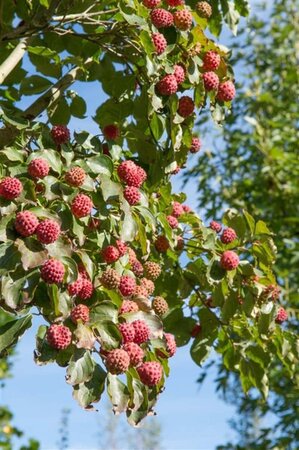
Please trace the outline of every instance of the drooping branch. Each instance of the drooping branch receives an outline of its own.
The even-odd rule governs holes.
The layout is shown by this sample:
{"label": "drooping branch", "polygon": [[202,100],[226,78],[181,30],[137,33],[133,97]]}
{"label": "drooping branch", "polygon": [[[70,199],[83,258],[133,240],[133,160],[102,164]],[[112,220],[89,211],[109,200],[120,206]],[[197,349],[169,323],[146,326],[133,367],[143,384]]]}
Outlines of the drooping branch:
{"label": "drooping branch", "polygon": [[0,66],[0,85],[3,83],[6,78],[13,70],[22,59],[26,51],[30,38],[23,38],[18,44],[8,57]]}

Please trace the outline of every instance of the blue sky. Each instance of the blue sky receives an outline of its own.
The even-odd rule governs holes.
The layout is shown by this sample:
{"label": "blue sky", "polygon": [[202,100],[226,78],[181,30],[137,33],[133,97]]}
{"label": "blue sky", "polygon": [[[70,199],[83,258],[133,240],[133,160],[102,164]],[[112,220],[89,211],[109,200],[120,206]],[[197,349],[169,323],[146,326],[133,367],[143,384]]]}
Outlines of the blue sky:
{"label": "blue sky", "polygon": [[[6,382],[6,387],[0,391],[1,404],[9,404],[15,416],[14,423],[26,432],[26,438],[30,436],[39,439],[43,450],[53,450],[57,448],[58,433],[62,408],[70,408],[70,450],[91,450],[100,449],[97,445],[97,434],[102,431],[100,424],[106,413],[99,404],[99,413],[84,412],[71,397],[72,389],[64,381],[65,370],[54,365],[39,367],[33,362],[33,351],[35,343],[35,333],[40,322],[37,320],[32,328],[19,343],[13,369],[14,377]],[[162,443],[164,450],[213,450],[217,445],[233,439],[234,435],[227,422],[233,415],[235,409],[218,399],[213,381],[215,374],[210,370],[210,375],[200,390],[196,382],[201,370],[192,362],[188,348],[180,348],[171,362],[171,374],[166,384],[166,390],[160,397],[156,409],[158,416],[149,420],[158,420],[162,427]],[[99,105],[103,96],[99,83],[81,84],[73,87],[86,99],[89,116],[94,113],[93,104]],[[85,129],[93,133],[99,133],[98,126],[88,117],[85,121],[73,119],[71,125],[72,130],[80,131]],[[196,210],[195,180],[188,184],[185,190],[188,196],[188,204]],[[173,177],[176,192],[180,190],[180,176]],[[226,31],[221,38],[221,43],[225,43],[230,35]],[[203,150],[212,145],[212,141],[206,141],[203,146]],[[189,165],[194,163],[196,156],[192,156],[189,161]],[[125,443],[120,446],[121,450],[127,449]],[[235,77],[238,79],[238,70]]]}

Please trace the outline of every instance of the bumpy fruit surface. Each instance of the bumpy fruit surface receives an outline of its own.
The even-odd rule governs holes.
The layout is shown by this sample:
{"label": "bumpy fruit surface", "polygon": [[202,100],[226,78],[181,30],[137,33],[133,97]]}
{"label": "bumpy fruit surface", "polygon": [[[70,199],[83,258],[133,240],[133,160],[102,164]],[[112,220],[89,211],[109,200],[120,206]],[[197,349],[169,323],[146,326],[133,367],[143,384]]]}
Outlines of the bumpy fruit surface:
{"label": "bumpy fruit surface", "polygon": [[68,291],[71,296],[77,296],[80,292],[82,288],[83,284],[83,279],[80,273],[76,281],[73,282],[68,285]]}
{"label": "bumpy fruit surface", "polygon": [[163,235],[159,236],[158,236],[156,240],[154,245],[155,245],[156,250],[161,253],[166,253],[170,246],[168,239]]}
{"label": "bumpy fruit surface", "polygon": [[75,187],[78,187],[83,185],[86,177],[86,174],[84,170],[80,167],[77,166],[72,168],[65,174],[65,179],[67,183],[68,184]]}
{"label": "bumpy fruit surface", "polygon": [[143,2],[142,2],[144,6],[150,9],[156,8],[161,2],[161,0],[143,0]]}
{"label": "bumpy fruit surface", "polygon": [[63,265],[61,261],[60,261],[56,259],[52,258],[45,261],[41,268],[41,276],[44,281],[48,284],[57,284],[62,282],[64,277],[65,271],[64,265]]}
{"label": "bumpy fruit surface", "polygon": [[121,180],[130,186],[133,186],[139,188],[144,181],[146,180],[147,176],[144,170],[140,167],[136,165],[133,161],[129,160],[125,161],[123,161],[119,166],[117,170],[119,176]]}
{"label": "bumpy fruit surface", "polygon": [[210,4],[208,2],[204,1],[201,1],[196,4],[196,10],[199,16],[203,18],[210,18],[212,14],[212,8]]}
{"label": "bumpy fruit surface", "polygon": [[175,248],[177,251],[181,251],[183,250],[185,245],[184,240],[182,236],[178,236],[177,239],[177,243]]}
{"label": "bumpy fruit surface", "polygon": [[134,342],[138,344],[141,344],[149,340],[150,334],[150,330],[147,324],[142,320],[136,320],[132,322],[135,332],[135,335]]}
{"label": "bumpy fruit surface", "polygon": [[228,244],[234,241],[237,237],[236,231],[231,228],[228,228],[224,230],[220,238],[222,243],[227,244]]}
{"label": "bumpy fruit surface", "polygon": [[130,365],[135,367],[142,363],[142,362],[144,358],[145,354],[142,348],[137,344],[133,342],[127,342],[123,347],[123,348],[128,354],[130,358]]}
{"label": "bumpy fruit surface", "polygon": [[72,336],[70,329],[63,325],[53,324],[48,328],[46,338],[47,336],[47,341],[51,347],[55,348],[56,349],[61,350],[65,349],[71,344]]}
{"label": "bumpy fruit surface", "polygon": [[163,34],[157,32],[152,34],[152,41],[155,48],[157,54],[160,55],[166,50],[167,45],[167,41],[164,36]]}
{"label": "bumpy fruit surface", "polygon": [[279,298],[281,290],[280,289],[278,286],[271,284],[266,287],[263,292],[262,295],[264,298],[269,298],[273,301],[277,301]]}
{"label": "bumpy fruit surface", "polygon": [[119,310],[119,313],[122,314],[136,312],[140,311],[139,310],[138,304],[131,300],[123,300],[123,302]]}
{"label": "bumpy fruit surface", "polygon": [[[194,154],[198,152],[200,150],[201,146],[201,141],[198,137],[194,136],[193,138],[192,136],[192,141],[190,149],[190,153]],[[183,207],[184,209],[184,206]]]}
{"label": "bumpy fruit surface", "polygon": [[31,161],[28,166],[28,171],[29,175],[35,178],[41,179],[48,175],[50,168],[48,163],[45,159],[41,158],[36,158]]}
{"label": "bumpy fruit surface", "polygon": [[169,355],[169,357],[172,357],[176,352],[176,350],[177,348],[175,339],[173,335],[169,333],[165,333],[164,336],[166,341],[166,345],[167,351]]}
{"label": "bumpy fruit surface", "polygon": [[175,77],[178,85],[182,84],[184,82],[186,74],[185,75],[185,70],[183,66],[179,64],[178,64],[174,66],[174,72],[173,74]]}
{"label": "bumpy fruit surface", "polygon": [[221,61],[221,57],[220,56],[217,52],[213,51],[209,51],[204,55],[203,60],[203,67],[204,69],[209,71],[213,71],[218,69]]}
{"label": "bumpy fruit surface", "polygon": [[223,269],[227,270],[228,271],[233,270],[237,268],[239,264],[239,258],[237,254],[235,252],[228,250],[223,253],[221,257],[220,263]]}
{"label": "bumpy fruit surface", "polygon": [[178,219],[171,215],[168,215],[166,218],[171,228],[173,229],[177,228],[179,224]]}
{"label": "bumpy fruit surface", "polygon": [[3,179],[2,179],[0,183],[0,196],[8,200],[12,200],[16,198],[22,193],[23,189],[22,183],[17,178],[13,177],[7,177]]}
{"label": "bumpy fruit surface", "polygon": [[277,313],[275,320],[276,323],[280,324],[287,320],[288,319],[288,315],[286,311],[283,307],[280,307]]}
{"label": "bumpy fruit surface", "polygon": [[137,285],[134,292],[134,297],[148,297],[148,293],[147,289],[143,286]]}
{"label": "bumpy fruit surface", "polygon": [[167,5],[174,8],[175,7],[182,5],[184,5],[184,0],[166,0]]}
{"label": "bumpy fruit surface", "polygon": [[71,210],[74,215],[79,218],[81,218],[87,216],[91,213],[93,206],[92,200],[87,195],[83,194],[80,194],[76,195],[72,202],[71,206]]}
{"label": "bumpy fruit surface", "polygon": [[108,352],[105,363],[108,371],[112,374],[116,374],[116,375],[124,373],[128,370],[130,363],[130,359],[129,355],[125,350],[121,349],[115,349]]}
{"label": "bumpy fruit surface", "polygon": [[152,11],[150,16],[153,24],[156,28],[164,28],[169,27],[173,25],[174,19],[172,13],[166,10],[161,8],[157,8]]}
{"label": "bumpy fruit surface", "polygon": [[130,248],[128,248],[129,260],[129,264],[133,265],[132,264],[137,260],[137,258],[136,254],[134,250]]}
{"label": "bumpy fruit surface", "polygon": [[182,207],[185,213],[189,213],[193,211],[192,210],[190,206],[186,205],[182,205]]}
{"label": "bumpy fruit surface", "polygon": [[219,83],[219,79],[218,75],[214,72],[213,71],[204,72],[202,76],[204,85],[206,91],[210,91],[218,89]]}
{"label": "bumpy fruit surface", "polygon": [[113,124],[108,124],[110,125],[106,125],[103,129],[103,132],[105,139],[110,140],[116,140],[118,139],[120,135],[120,131],[117,125]]}
{"label": "bumpy fruit surface", "polygon": [[222,225],[219,223],[215,221],[211,221],[210,224],[210,228],[216,232],[216,233],[220,233],[222,229]]}
{"label": "bumpy fruit surface", "polygon": [[144,269],[141,263],[140,263],[137,259],[132,265],[131,269],[135,276],[140,277],[143,275],[144,271]]}
{"label": "bumpy fruit surface", "polygon": [[177,92],[178,88],[178,84],[175,75],[169,74],[163,77],[157,84],[157,92],[161,95],[171,95]]}
{"label": "bumpy fruit surface", "polygon": [[157,263],[151,261],[147,261],[144,265],[145,274],[147,278],[154,281],[160,276],[161,272],[161,266]]}
{"label": "bumpy fruit surface", "polygon": [[69,129],[65,126],[61,125],[56,125],[58,126],[54,126],[51,131],[51,135],[55,143],[58,145],[66,144],[70,139],[70,133]]}
{"label": "bumpy fruit surface", "polygon": [[234,86],[233,82],[229,80],[219,84],[217,96],[217,100],[221,101],[226,102],[233,100],[236,94],[235,86]]}
{"label": "bumpy fruit surface", "polygon": [[125,242],[121,241],[122,240],[117,240],[116,242],[116,246],[118,250],[121,257],[125,255],[127,253],[128,249],[128,248]]}
{"label": "bumpy fruit surface", "polygon": [[177,218],[184,213],[184,211],[183,207],[180,202],[174,201],[172,204],[172,210],[171,215]]}
{"label": "bumpy fruit surface", "polygon": [[152,305],[154,311],[158,316],[162,316],[167,313],[169,309],[168,304],[164,298],[160,296],[158,296],[154,298]]}
{"label": "bumpy fruit surface", "polygon": [[73,308],[71,312],[71,319],[73,323],[77,324],[80,319],[83,323],[85,323],[89,321],[89,309],[86,305],[82,304],[79,304]]}
{"label": "bumpy fruit surface", "polygon": [[89,299],[92,295],[94,290],[92,282],[88,279],[84,278],[82,280],[82,286],[78,294],[77,295],[81,300],[85,300]]}
{"label": "bumpy fruit surface", "polygon": [[115,262],[120,258],[120,254],[118,249],[115,246],[109,245],[102,251],[102,256],[104,260],[107,264],[110,264]]}
{"label": "bumpy fruit surface", "polygon": [[160,363],[155,361],[149,361],[151,362],[146,362],[139,366],[137,369],[140,379],[142,383],[148,386],[152,386],[156,385],[161,381],[163,372],[162,367]]}
{"label": "bumpy fruit surface", "polygon": [[122,335],[123,344],[124,343],[131,342],[133,342],[135,338],[135,331],[134,326],[130,323],[123,323],[119,324],[119,329]]}
{"label": "bumpy fruit surface", "polygon": [[124,197],[131,206],[135,205],[138,203],[139,203],[141,196],[140,192],[137,187],[131,186],[127,186],[124,190]]}
{"label": "bumpy fruit surface", "polygon": [[119,275],[114,269],[110,268],[103,272],[100,279],[102,285],[106,288],[111,290],[112,289],[117,289],[119,285],[120,281],[120,277]]}
{"label": "bumpy fruit surface", "polygon": [[142,278],[140,281],[140,285],[144,287],[147,290],[148,294],[148,295],[152,295],[155,289],[155,285],[154,285],[153,281],[146,278]]}
{"label": "bumpy fruit surface", "polygon": [[175,25],[179,30],[186,31],[190,29],[192,25],[192,14],[186,9],[181,9],[183,10],[176,11],[173,16],[174,23]]}
{"label": "bumpy fruit surface", "polygon": [[127,275],[125,275],[121,277],[119,286],[119,290],[124,297],[126,297],[131,295],[134,293],[136,286],[136,282],[134,278]]}
{"label": "bumpy fruit surface", "polygon": [[32,213],[29,211],[25,211],[17,213],[15,223],[14,225],[16,230],[21,236],[26,237],[30,236],[34,234],[39,222],[37,217]]}
{"label": "bumpy fruit surface", "polygon": [[58,239],[59,236],[61,231],[60,226],[56,221],[50,219],[46,219],[46,220],[41,221],[38,225],[36,229],[36,235],[38,240],[43,244],[50,244],[54,242]]}
{"label": "bumpy fruit surface", "polygon": [[186,118],[193,114],[195,106],[195,105],[192,99],[188,96],[182,96],[179,100],[178,108],[178,112],[180,116]]}

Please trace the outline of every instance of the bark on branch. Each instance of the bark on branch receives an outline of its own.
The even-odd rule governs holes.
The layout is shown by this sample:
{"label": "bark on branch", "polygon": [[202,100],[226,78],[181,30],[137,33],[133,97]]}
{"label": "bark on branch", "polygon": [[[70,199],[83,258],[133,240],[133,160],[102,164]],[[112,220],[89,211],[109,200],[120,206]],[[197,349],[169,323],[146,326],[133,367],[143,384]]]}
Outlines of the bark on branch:
{"label": "bark on branch", "polygon": [[0,66],[0,85],[3,83],[6,78],[13,70],[22,59],[26,51],[30,38],[23,38],[18,44],[8,57]]}

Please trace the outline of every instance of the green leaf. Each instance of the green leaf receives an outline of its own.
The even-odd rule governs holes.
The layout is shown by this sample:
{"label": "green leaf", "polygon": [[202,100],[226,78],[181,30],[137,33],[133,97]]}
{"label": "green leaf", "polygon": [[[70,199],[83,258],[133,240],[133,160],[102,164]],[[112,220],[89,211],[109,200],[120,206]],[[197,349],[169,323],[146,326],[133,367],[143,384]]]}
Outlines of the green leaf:
{"label": "green leaf", "polygon": [[14,270],[16,267],[21,261],[21,255],[19,251],[12,241],[8,241],[7,242],[0,245],[0,275],[5,274],[7,271]]}
{"label": "green leaf", "polygon": [[89,381],[75,385],[73,393],[73,396],[80,406],[86,409],[93,409],[91,404],[99,401],[105,386],[106,372],[102,369],[100,365],[96,364],[93,371],[92,376]]}
{"label": "green leaf", "polygon": [[106,350],[111,350],[115,348],[118,348],[121,343],[122,339],[121,333],[118,328],[113,322],[108,320],[103,320],[105,321],[100,321],[93,324],[92,327],[100,342],[102,347]]}
{"label": "green leaf", "polygon": [[76,350],[70,361],[70,363],[67,369],[66,379],[67,383],[74,385],[85,382],[89,381],[92,377],[95,369],[96,364],[94,360],[91,356],[90,351],[82,350]]}
{"label": "green leaf", "polygon": [[20,88],[20,92],[25,95],[31,95],[38,94],[45,91],[47,89],[52,85],[51,81],[43,77],[37,75],[33,75],[31,76],[26,78],[22,80]]}
{"label": "green leaf", "polygon": [[117,414],[126,411],[130,398],[129,392],[127,386],[115,375],[108,373],[107,380],[107,390],[113,406],[113,410],[115,414]]}
{"label": "green leaf", "polygon": [[111,176],[111,175],[113,171],[113,164],[111,160],[111,159],[104,155],[99,155],[92,157],[88,158],[86,162],[92,173],[96,175],[102,174],[103,175]]}
{"label": "green leaf", "polygon": [[27,329],[31,327],[32,321],[32,317],[30,314],[19,319],[13,320],[7,323],[0,327],[0,354],[3,354],[3,352],[16,343],[18,339],[22,336]]}

